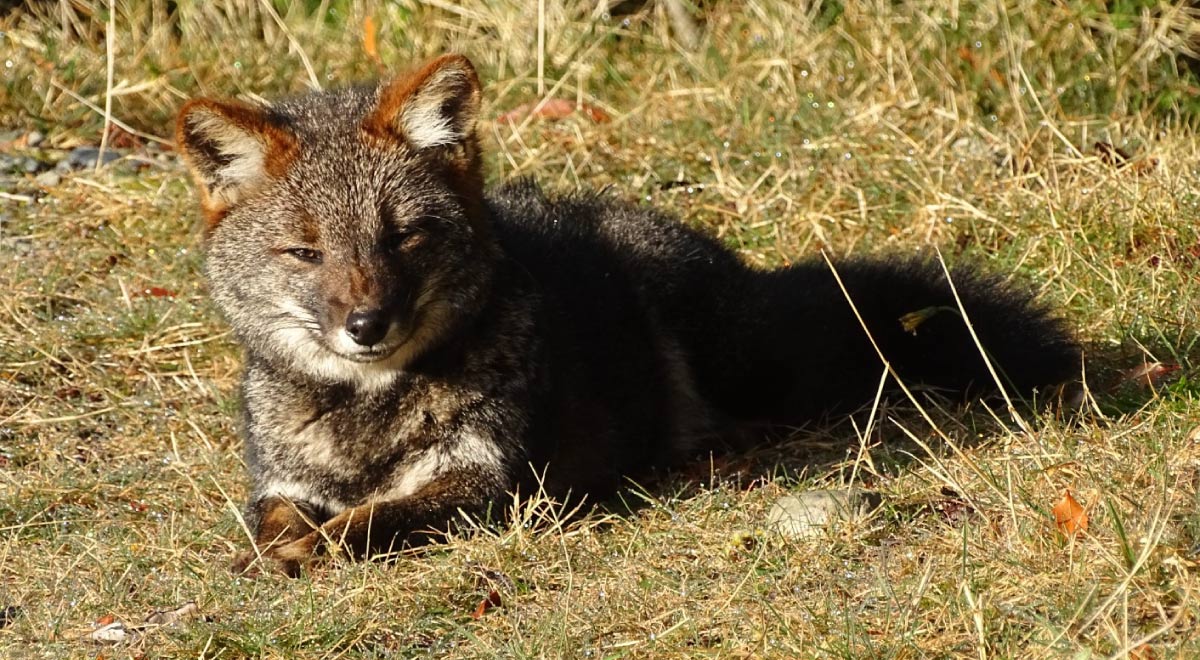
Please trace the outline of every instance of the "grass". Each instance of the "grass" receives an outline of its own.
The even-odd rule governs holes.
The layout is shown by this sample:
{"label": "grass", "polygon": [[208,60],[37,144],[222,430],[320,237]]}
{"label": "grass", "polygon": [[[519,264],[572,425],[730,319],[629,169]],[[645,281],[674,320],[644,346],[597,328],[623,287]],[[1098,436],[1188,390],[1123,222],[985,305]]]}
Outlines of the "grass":
{"label": "grass", "polygon": [[[16,11],[3,18],[0,126],[16,136],[35,129],[48,136],[36,155],[100,142],[111,106],[110,144],[147,159],[67,176],[57,187],[5,172],[0,210],[0,594],[0,606],[21,608],[0,631],[0,654],[12,657],[973,657],[1195,657],[1200,593],[1200,371],[1200,186],[1196,60],[1200,20],[1186,4],[1123,2],[743,2],[705,2],[705,35],[694,51],[677,46],[661,5],[611,17],[594,3],[545,3],[543,51],[537,50],[539,17],[528,2],[451,3],[404,0],[370,12],[379,34],[375,57],[364,47],[364,7],[349,2],[113,2],[75,0]],[[138,146],[170,138],[172,112],[193,93],[270,96],[376,76],[450,49],[470,54],[486,79],[484,135],[490,180],[530,175],[559,188],[608,186],[673,211],[720,236],[752,262],[769,266],[814,253],[941,251],[949,261],[976,260],[1029,284],[1066,316],[1088,347],[1089,414],[1079,419],[1026,414],[1027,432],[1000,409],[934,410],[931,424],[899,405],[826,429],[800,431],[771,446],[697,466],[629,496],[641,505],[635,515],[595,515],[565,524],[547,502],[528,503],[511,526],[469,534],[392,564],[334,564],[298,580],[234,578],[225,565],[246,540],[235,513],[247,490],[236,429],[238,352],[204,292],[194,196],[172,154]],[[816,541],[786,539],[765,528],[768,509],[782,494],[851,483],[877,491],[885,504],[869,518],[837,525]],[[579,117],[506,126],[490,119],[543,94],[581,100],[613,116],[608,124]],[[111,646],[83,640],[106,615],[131,624],[194,600],[202,616]],[[1052,507],[1066,489],[1085,505],[1090,527],[1073,540],[1056,533]],[[1129,370],[1153,362],[1180,366],[1171,377],[1147,388]],[[493,590],[503,605],[471,617]],[[1097,141],[1126,151],[1115,162]]]}

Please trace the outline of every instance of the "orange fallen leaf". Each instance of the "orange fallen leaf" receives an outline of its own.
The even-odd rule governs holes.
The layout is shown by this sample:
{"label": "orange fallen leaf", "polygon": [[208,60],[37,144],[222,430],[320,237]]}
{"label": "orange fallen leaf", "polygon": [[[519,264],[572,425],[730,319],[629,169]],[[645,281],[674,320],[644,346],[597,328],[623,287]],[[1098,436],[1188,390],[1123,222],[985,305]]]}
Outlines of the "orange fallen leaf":
{"label": "orange fallen leaf", "polygon": [[378,66],[382,68],[382,62],[378,53],[377,38],[377,28],[372,16],[369,15],[364,18],[363,25],[364,51],[368,58]]}
{"label": "orange fallen leaf", "polygon": [[495,590],[491,590],[486,598],[481,601],[471,615],[473,619],[477,620],[483,617],[487,611],[495,607],[499,607],[502,602],[499,593]]}
{"label": "orange fallen leaf", "polygon": [[153,297],[159,298],[162,297],[176,297],[178,294],[174,291],[166,288],[155,286],[151,286],[138,293],[133,294],[136,296]]}
{"label": "orange fallen leaf", "polygon": [[1088,524],[1088,516],[1083,506],[1073,498],[1068,489],[1059,501],[1054,505],[1053,510],[1056,526],[1060,532],[1067,536],[1074,536],[1078,533],[1087,530]]}
{"label": "orange fallen leaf", "polygon": [[106,614],[94,622],[95,627],[102,627],[110,625],[116,621],[114,614]]}
{"label": "orange fallen leaf", "polygon": [[1122,372],[1119,379],[1120,383],[1132,383],[1144,387],[1152,389],[1158,385],[1167,377],[1182,368],[1177,364],[1154,362],[1148,362]]}
{"label": "orange fallen leaf", "polygon": [[552,98],[536,103],[528,103],[522,104],[497,117],[497,122],[514,124],[518,123],[527,117],[551,121],[561,120],[577,111],[596,123],[607,123],[612,119],[604,110],[586,103],[577,104],[566,99]]}

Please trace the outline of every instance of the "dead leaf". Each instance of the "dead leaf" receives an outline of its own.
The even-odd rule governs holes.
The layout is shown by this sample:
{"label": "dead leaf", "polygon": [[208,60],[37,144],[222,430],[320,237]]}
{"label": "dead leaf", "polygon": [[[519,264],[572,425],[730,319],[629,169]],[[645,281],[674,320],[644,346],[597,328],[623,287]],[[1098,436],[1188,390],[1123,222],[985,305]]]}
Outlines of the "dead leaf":
{"label": "dead leaf", "polygon": [[116,620],[115,616],[111,614],[106,614],[96,621],[94,624],[97,627],[101,627],[106,626],[115,622]]}
{"label": "dead leaf", "polygon": [[86,637],[91,641],[100,643],[115,644],[123,642],[134,638],[137,634],[132,631],[127,630],[123,622],[117,621],[113,621],[90,632]]}
{"label": "dead leaf", "polygon": [[194,601],[189,601],[174,609],[170,610],[161,610],[153,612],[146,618],[145,623],[155,625],[169,625],[177,623],[196,616],[199,612],[198,607]]}
{"label": "dead leaf", "polygon": [[491,590],[486,598],[481,601],[471,615],[473,619],[477,620],[483,617],[486,612],[491,609],[496,607],[500,607],[502,603],[500,595],[496,590]]}
{"label": "dead leaf", "polygon": [[156,286],[152,286],[145,289],[141,292],[141,296],[154,297],[168,297],[172,298],[178,296],[177,292],[166,288]]}
{"label": "dead leaf", "polygon": [[537,103],[526,103],[498,116],[496,121],[500,123],[518,124],[527,117],[550,121],[558,121],[577,111],[595,123],[608,123],[612,118],[603,110],[586,103],[577,104],[566,99],[550,98]]}
{"label": "dead leaf", "polygon": [[1164,379],[1182,368],[1177,364],[1154,362],[1148,362],[1122,372],[1118,379],[1117,384],[1132,383],[1150,389],[1157,387]]}
{"label": "dead leaf", "polygon": [[144,146],[144,140],[115,124],[111,124],[108,128],[108,136],[107,147],[113,149],[136,149]]}
{"label": "dead leaf", "polygon": [[377,41],[377,28],[373,16],[369,15],[363,19],[363,28],[364,50],[367,56],[378,68],[383,69],[383,64],[378,52]]}
{"label": "dead leaf", "polygon": [[1088,530],[1088,516],[1083,506],[1073,498],[1069,490],[1066,490],[1060,500],[1054,505],[1053,510],[1057,529],[1066,536],[1072,537],[1079,533]]}
{"label": "dead leaf", "polygon": [[1152,648],[1149,644],[1142,644],[1137,647],[1129,651],[1128,657],[1132,660],[1155,660],[1156,656]]}

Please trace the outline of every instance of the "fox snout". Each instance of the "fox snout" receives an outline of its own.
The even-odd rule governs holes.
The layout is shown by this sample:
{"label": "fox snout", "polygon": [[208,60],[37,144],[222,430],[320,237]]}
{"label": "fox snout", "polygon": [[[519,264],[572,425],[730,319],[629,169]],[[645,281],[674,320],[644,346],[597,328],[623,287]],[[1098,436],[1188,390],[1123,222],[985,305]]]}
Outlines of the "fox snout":
{"label": "fox snout", "polygon": [[352,310],[347,316],[344,327],[346,333],[353,341],[361,346],[372,346],[382,341],[388,332],[391,320],[383,308],[379,307]]}

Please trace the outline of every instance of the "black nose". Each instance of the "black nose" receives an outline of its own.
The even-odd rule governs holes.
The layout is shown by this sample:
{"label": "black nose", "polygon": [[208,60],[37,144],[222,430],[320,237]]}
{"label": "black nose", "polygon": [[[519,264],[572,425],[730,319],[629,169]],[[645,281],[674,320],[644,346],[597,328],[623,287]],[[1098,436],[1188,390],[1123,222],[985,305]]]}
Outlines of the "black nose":
{"label": "black nose", "polygon": [[357,344],[364,346],[371,346],[382,340],[387,333],[389,322],[382,309],[353,310],[348,316],[345,325],[346,331]]}

